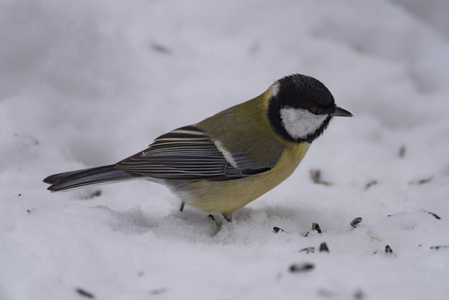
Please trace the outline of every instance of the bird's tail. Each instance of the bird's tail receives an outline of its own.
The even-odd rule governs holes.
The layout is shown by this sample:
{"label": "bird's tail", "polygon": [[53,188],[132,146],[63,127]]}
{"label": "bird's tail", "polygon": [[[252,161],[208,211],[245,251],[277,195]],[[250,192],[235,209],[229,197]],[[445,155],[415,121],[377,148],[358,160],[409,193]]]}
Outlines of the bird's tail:
{"label": "bird's tail", "polygon": [[104,183],[108,182],[119,181],[140,177],[140,175],[132,174],[115,168],[113,165],[99,167],[86,169],[73,171],[51,175],[43,180],[46,183],[51,184],[47,189],[53,192],[65,190],[83,186],[88,185]]}

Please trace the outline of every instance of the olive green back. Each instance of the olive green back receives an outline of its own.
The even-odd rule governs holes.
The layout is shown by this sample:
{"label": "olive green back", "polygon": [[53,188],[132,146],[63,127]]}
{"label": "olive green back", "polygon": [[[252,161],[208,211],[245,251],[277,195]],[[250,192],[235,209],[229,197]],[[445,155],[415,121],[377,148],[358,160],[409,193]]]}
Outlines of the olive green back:
{"label": "olive green back", "polygon": [[224,148],[232,153],[241,153],[245,155],[250,159],[264,165],[268,164],[274,166],[282,154],[285,147],[285,143],[290,143],[283,139],[275,132],[270,123],[268,117],[268,104],[271,92],[271,88],[264,93],[253,99],[232,107],[202,121],[194,125],[202,130],[215,141],[219,140]]}

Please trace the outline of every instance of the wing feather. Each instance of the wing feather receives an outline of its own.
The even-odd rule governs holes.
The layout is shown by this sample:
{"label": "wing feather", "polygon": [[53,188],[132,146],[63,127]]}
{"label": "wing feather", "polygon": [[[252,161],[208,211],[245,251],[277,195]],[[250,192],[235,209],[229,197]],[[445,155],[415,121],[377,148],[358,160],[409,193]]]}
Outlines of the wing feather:
{"label": "wing feather", "polygon": [[222,152],[217,146],[216,143],[207,136],[199,129],[193,126],[187,126],[172,131],[159,137],[146,149],[116,164],[115,168],[134,174],[163,179],[176,179],[183,180],[187,179],[226,180],[236,179],[261,173],[271,169],[273,166],[264,165],[250,159],[243,153],[231,153],[233,160],[231,164]]}

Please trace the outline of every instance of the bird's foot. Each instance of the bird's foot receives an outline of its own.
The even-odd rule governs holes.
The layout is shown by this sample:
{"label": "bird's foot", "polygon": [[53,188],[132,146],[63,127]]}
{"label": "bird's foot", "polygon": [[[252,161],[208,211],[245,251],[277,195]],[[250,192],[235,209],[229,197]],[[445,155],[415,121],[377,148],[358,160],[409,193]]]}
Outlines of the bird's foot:
{"label": "bird's foot", "polygon": [[224,219],[230,223],[232,222],[232,213],[230,214],[225,214],[227,213],[223,214]]}
{"label": "bird's foot", "polygon": [[211,214],[210,213],[208,217],[216,224],[216,229],[213,235],[214,236],[221,230],[222,226],[222,222],[220,222],[216,221],[215,217]]}
{"label": "bird's foot", "polygon": [[182,212],[183,212],[185,204],[185,203],[186,202],[182,201],[179,209],[181,213]]}

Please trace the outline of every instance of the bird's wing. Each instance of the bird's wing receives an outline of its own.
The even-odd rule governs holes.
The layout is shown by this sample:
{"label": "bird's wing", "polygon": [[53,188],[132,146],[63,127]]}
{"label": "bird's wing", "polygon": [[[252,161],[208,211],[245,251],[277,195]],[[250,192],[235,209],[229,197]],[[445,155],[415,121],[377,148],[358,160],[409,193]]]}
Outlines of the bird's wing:
{"label": "bird's wing", "polygon": [[187,126],[172,131],[159,137],[145,150],[117,163],[115,168],[134,174],[156,178],[165,179],[177,179],[181,180],[190,179],[223,180],[231,180],[258,174],[270,170],[273,166],[259,163],[251,159],[244,153],[231,153],[224,148],[218,141],[214,142],[201,130],[193,126]]}

